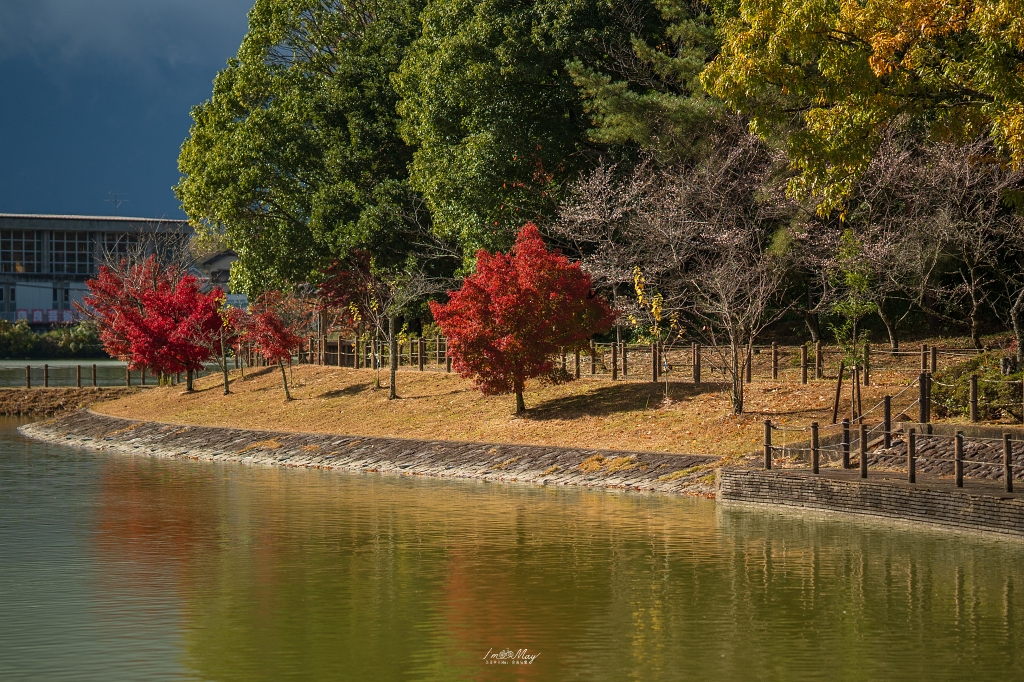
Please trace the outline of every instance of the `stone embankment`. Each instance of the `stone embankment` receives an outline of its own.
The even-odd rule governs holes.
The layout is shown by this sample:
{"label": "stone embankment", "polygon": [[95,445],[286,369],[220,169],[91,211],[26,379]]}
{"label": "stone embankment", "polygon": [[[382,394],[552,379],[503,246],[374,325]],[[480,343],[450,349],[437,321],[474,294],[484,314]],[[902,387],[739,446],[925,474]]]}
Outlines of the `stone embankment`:
{"label": "stone embankment", "polygon": [[956,432],[961,430],[965,434],[963,476],[968,479],[1002,481],[1004,476],[1002,435],[1004,431],[1012,434],[1011,455],[1014,481],[1024,481],[1024,443],[1020,439],[1024,435],[1019,427],[1004,428],[938,424],[900,424],[900,431],[894,434],[891,449],[877,447],[868,457],[869,468],[892,471],[907,471],[908,431],[914,427],[917,434],[915,451],[916,457],[915,469],[920,474],[950,477],[954,475],[954,445]]}
{"label": "stone embankment", "polygon": [[76,410],[100,402],[117,399],[142,390],[137,388],[122,387],[76,388],[0,388],[0,416],[50,416],[68,410]]}
{"label": "stone embankment", "polygon": [[971,532],[982,532],[1024,538],[1024,496],[1018,493],[1003,493],[989,482],[970,482],[962,489],[954,488],[950,481],[936,480],[923,484],[912,485],[898,478],[881,476],[863,482],[854,471],[823,470],[820,476],[805,470],[785,470],[723,469],[719,474],[717,498],[722,503],[793,507],[809,510],[855,514]]}
{"label": "stone embankment", "polygon": [[492,444],[386,438],[371,438],[326,434],[290,433],[179,425],[121,419],[81,410],[20,427],[23,434],[39,440],[121,454],[302,468],[329,469],[499,481],[514,481],[552,485],[566,485],[711,496],[714,488],[714,470],[721,460],[716,457],[504,444]]}

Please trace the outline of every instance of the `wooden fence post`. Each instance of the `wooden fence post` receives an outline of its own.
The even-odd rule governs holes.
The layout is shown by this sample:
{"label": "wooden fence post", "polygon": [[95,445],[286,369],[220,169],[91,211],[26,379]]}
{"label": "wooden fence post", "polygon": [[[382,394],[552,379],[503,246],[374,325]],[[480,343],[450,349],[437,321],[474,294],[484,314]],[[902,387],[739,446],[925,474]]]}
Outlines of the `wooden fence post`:
{"label": "wooden fence post", "polygon": [[82,388],[81,370],[81,365],[76,365],[76,388]]}
{"label": "wooden fence post", "polygon": [[850,446],[851,442],[850,435],[850,421],[847,417],[842,420],[842,469],[850,469]]}
{"label": "wooden fence post", "polygon": [[48,364],[43,364],[43,387],[49,387],[49,377]]}
{"label": "wooden fence post", "polygon": [[96,388],[98,384],[97,381],[97,365],[93,363],[91,374],[92,386]]}
{"label": "wooden fence post", "polygon": [[812,470],[812,474],[819,474],[820,451],[819,442],[819,427],[817,421],[811,423],[811,448]]}
{"label": "wooden fence post", "polygon": [[908,447],[907,451],[908,471],[908,477],[909,483],[913,484],[916,483],[916,429],[910,428],[908,434]]}
{"label": "wooden fence post", "polygon": [[870,372],[871,350],[871,344],[866,341],[864,349],[863,372],[863,386],[870,386]]}
{"label": "wooden fence post", "polygon": [[593,339],[591,339],[590,344],[590,375],[592,376],[596,374],[596,345]]}
{"label": "wooden fence post", "polygon": [[777,342],[773,341],[771,345],[771,354],[772,376],[773,380],[778,380],[778,351]]}
{"label": "wooden fence post", "polygon": [[970,394],[969,401],[970,409],[969,413],[971,422],[979,422],[978,405],[978,374],[972,374],[970,378]]}
{"label": "wooden fence post", "polygon": [[919,376],[919,423],[927,423],[927,372],[922,372]]}
{"label": "wooden fence post", "polygon": [[1013,474],[1012,451],[1011,435],[1008,433],[1003,433],[1003,464],[1005,488],[1006,492],[1013,492]]}
{"label": "wooden fence post", "polygon": [[808,349],[806,344],[802,344],[800,348],[801,378],[801,384],[808,384]]}
{"label": "wooden fence post", "polygon": [[887,395],[883,399],[883,447],[888,450],[892,445],[891,432],[891,396]]}
{"label": "wooden fence post", "polygon": [[962,431],[957,431],[955,436],[954,445],[954,455],[955,477],[956,487],[963,488],[963,453],[964,437]]}
{"label": "wooden fence post", "polygon": [[27,365],[25,368],[25,384],[26,388],[31,388],[31,371],[30,366]]}
{"label": "wooden fence post", "polygon": [[819,380],[823,378],[823,360],[822,345],[820,341],[816,341],[815,344],[815,378]]}
{"label": "wooden fence post", "polygon": [[422,336],[418,340],[418,351],[417,355],[418,363],[418,367],[419,371],[424,371],[425,367],[426,347],[426,343]]}
{"label": "wooden fence post", "polygon": [[932,377],[930,373],[925,374],[926,386],[926,408],[925,412],[926,416],[926,422],[930,422],[931,413]]}
{"label": "wooden fence post", "polygon": [[692,346],[693,376],[694,385],[699,387],[701,380],[701,348],[700,344],[695,342]]}
{"label": "wooden fence post", "polygon": [[860,477],[865,480],[868,476],[867,445],[867,426],[862,421],[859,426],[859,437]]}
{"label": "wooden fence post", "polygon": [[577,347],[574,353],[574,375],[576,379],[579,379],[581,375],[581,356],[579,348]]}
{"label": "wooden fence post", "polygon": [[611,345],[612,357],[611,361],[612,367],[612,380],[618,380],[618,343],[613,341]]}
{"label": "wooden fence post", "polygon": [[764,468],[769,471],[772,467],[772,424],[770,420],[764,420]]}

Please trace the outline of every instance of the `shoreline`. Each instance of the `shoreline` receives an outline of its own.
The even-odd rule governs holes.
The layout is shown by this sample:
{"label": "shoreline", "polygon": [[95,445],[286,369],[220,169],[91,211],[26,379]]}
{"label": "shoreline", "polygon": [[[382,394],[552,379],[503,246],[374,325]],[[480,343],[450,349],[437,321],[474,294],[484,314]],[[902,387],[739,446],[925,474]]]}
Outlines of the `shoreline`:
{"label": "shoreline", "polygon": [[54,386],[30,388],[0,387],[0,416],[40,416],[47,417],[73,410],[87,408],[96,403],[113,400],[135,394],[143,389],[139,387],[76,387]]}
{"label": "shoreline", "polygon": [[357,436],[186,425],[113,417],[82,409],[18,427],[21,434],[34,440],[121,455],[296,468],[579,487],[713,498],[720,503],[815,514],[823,512],[953,531],[1021,538],[1024,534],[1024,494],[999,494],[991,482],[973,481],[967,490],[953,490],[950,482],[937,480],[910,487],[885,475],[861,482],[854,471],[832,471],[816,477],[803,470],[757,470],[755,457],[727,458],[711,456],[545,446]]}
{"label": "shoreline", "polygon": [[327,470],[337,470],[550,485],[559,485],[713,497],[715,488],[715,470],[721,466],[723,458],[711,456],[525,445],[372,437],[182,425],[105,416],[88,410],[76,410],[51,419],[19,426],[21,434],[39,441],[129,455]]}

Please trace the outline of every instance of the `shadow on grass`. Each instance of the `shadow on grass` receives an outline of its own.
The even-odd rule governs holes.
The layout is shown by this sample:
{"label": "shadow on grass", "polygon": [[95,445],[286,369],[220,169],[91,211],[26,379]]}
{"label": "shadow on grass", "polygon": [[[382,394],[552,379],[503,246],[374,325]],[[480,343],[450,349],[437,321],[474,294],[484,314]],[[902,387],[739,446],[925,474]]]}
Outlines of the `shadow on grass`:
{"label": "shadow on grass", "polygon": [[[522,418],[535,420],[570,419],[588,416],[603,416],[652,408],[660,405],[665,395],[665,383],[620,382],[607,384],[583,394],[546,400],[528,409]],[[707,393],[717,393],[728,387],[723,384],[702,383],[700,387],[694,387],[692,383],[669,382],[669,394],[673,400],[681,400]]]}
{"label": "shadow on grass", "polygon": [[344,388],[325,392],[315,397],[320,398],[330,398],[346,396],[355,396],[367,391],[373,390],[373,384],[369,382],[351,385]]}

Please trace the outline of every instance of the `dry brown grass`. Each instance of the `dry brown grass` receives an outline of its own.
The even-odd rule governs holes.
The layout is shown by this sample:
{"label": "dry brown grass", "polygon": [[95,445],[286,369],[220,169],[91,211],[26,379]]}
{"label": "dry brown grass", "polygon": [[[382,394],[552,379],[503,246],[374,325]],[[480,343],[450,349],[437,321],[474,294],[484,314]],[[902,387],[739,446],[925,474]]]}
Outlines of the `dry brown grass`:
{"label": "dry brown grass", "polygon": [[[114,416],[187,424],[409,438],[558,445],[580,447],[726,455],[756,450],[761,442],[764,418],[785,425],[802,426],[813,420],[830,423],[834,381],[812,382],[806,385],[759,381],[747,386],[747,414],[732,416],[725,386],[706,384],[697,389],[690,384],[669,384],[670,401],[664,401],[664,385],[640,381],[612,382],[606,379],[584,379],[557,386],[532,381],[526,390],[527,415],[513,417],[514,400],[511,396],[483,397],[467,379],[435,372],[401,371],[398,381],[400,400],[388,401],[386,389],[373,389],[374,371],[300,365],[293,370],[293,401],[285,401],[277,368],[248,372],[245,381],[232,372],[232,395],[223,397],[218,375],[198,380],[195,394],[184,394],[180,387],[157,388],[96,406],[96,411]],[[862,391],[865,410],[910,377],[879,374],[872,377],[874,385]],[[917,397],[912,389],[896,404],[902,406]]]}

